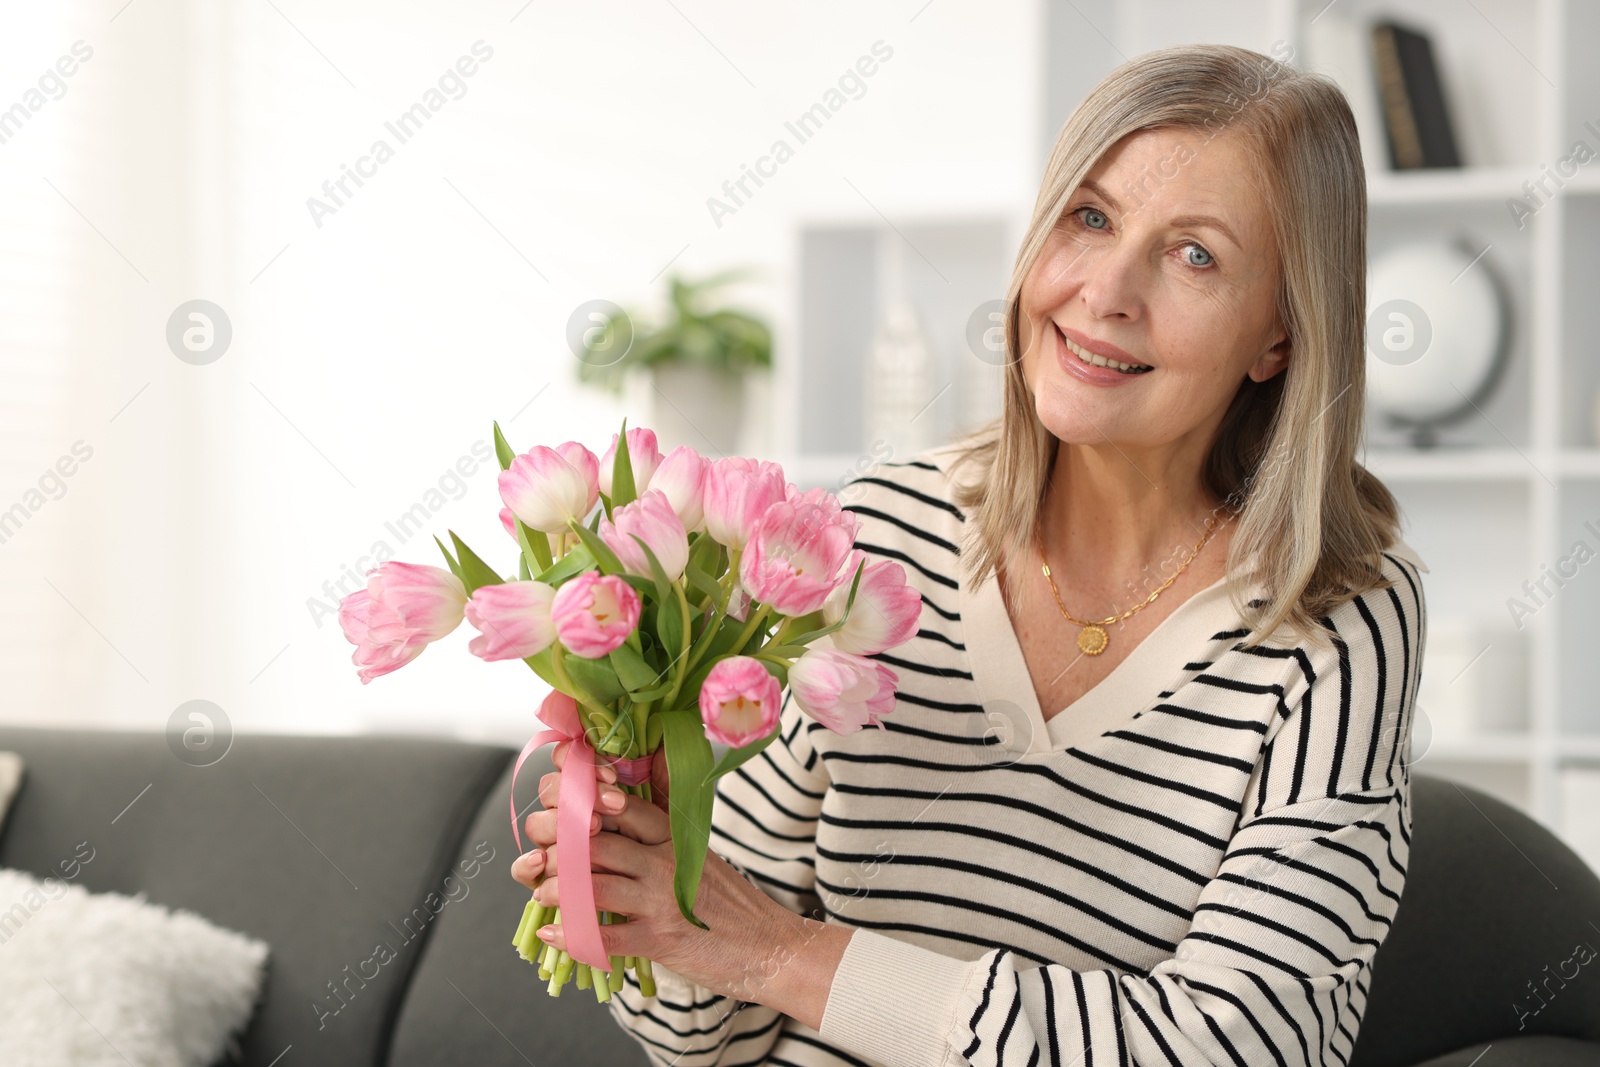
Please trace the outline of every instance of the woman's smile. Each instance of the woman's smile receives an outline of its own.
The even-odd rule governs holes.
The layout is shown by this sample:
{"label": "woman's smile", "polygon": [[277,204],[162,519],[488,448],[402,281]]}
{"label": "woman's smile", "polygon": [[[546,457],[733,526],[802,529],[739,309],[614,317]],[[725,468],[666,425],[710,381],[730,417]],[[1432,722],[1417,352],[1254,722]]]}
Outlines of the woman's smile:
{"label": "woman's smile", "polygon": [[1057,356],[1060,365],[1071,375],[1090,384],[1101,385],[1117,385],[1141,376],[1154,369],[1153,367],[1111,359],[1104,355],[1092,352],[1080,341],[1076,341],[1066,335],[1058,324],[1052,323],[1052,331],[1056,338]]}

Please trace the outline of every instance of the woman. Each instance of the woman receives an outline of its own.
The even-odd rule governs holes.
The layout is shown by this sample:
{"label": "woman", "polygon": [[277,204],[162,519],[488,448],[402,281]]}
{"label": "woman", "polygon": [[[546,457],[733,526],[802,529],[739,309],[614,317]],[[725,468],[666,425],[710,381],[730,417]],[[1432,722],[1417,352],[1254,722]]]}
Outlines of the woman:
{"label": "woman", "polygon": [[[1010,285],[1003,417],[983,433],[863,477],[846,494],[867,555],[900,560],[925,600],[917,638],[880,659],[898,672],[901,694],[882,730],[835,735],[786,704],[780,740],[720,783],[698,912],[710,931],[686,923],[671,897],[672,856],[664,810],[631,797],[595,821],[596,906],[633,917],[607,932],[607,951],[657,960],[660,996],[645,999],[630,977],[612,1012],[658,1063],[695,1064],[1317,1064],[1349,1061],[1374,959],[1404,888],[1410,817],[1406,754],[1426,624],[1419,558],[1397,538],[1398,510],[1390,493],[1354,460],[1362,425],[1365,191],[1351,111],[1333,84],[1240,48],[1193,45],[1148,53],[1111,72],[1061,130]],[[546,903],[560,899],[540,850],[512,867],[525,885],[547,872]],[[554,810],[528,818],[536,843],[554,842]],[[560,772],[540,785],[553,810]]]}

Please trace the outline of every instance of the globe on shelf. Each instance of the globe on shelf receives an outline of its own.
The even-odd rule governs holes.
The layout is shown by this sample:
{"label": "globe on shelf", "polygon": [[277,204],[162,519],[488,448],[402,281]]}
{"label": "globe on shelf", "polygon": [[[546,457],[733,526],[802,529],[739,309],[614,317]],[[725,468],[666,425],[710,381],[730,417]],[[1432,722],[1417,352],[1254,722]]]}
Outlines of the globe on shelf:
{"label": "globe on shelf", "polygon": [[1510,345],[1509,302],[1486,249],[1474,253],[1465,240],[1431,240],[1400,244],[1375,257],[1369,265],[1366,330],[1368,404],[1394,428],[1405,431],[1413,447],[1428,448],[1438,444],[1439,429],[1482,406],[1501,378]]}

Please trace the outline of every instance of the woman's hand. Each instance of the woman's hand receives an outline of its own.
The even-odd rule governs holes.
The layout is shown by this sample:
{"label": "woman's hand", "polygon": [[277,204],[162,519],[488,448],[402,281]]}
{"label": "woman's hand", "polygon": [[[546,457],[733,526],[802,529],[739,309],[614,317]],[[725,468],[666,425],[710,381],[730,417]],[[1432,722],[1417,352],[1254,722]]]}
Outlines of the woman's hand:
{"label": "woman's hand", "polygon": [[[603,765],[596,811],[589,827],[595,908],[628,916],[628,922],[599,927],[606,955],[642,956],[711,991],[754,1002],[765,983],[794,955],[789,936],[802,933],[805,921],[757,889],[712,850],[707,854],[693,911],[710,928],[703,931],[681,916],[673,889],[675,866],[667,805],[665,758],[655,760],[652,803],[614,787],[615,773]],[[525,829],[538,847],[512,862],[512,878],[531,888],[538,887],[536,898],[547,907],[560,904],[560,880],[555,850],[560,770],[543,776],[538,793],[546,810],[529,814]],[[549,943],[559,949],[567,947],[562,925],[554,925]],[[552,754],[558,768],[563,766],[569,742],[560,742]]]}
{"label": "woman's hand", "polygon": [[[539,788],[539,797],[545,810],[532,813],[525,820],[525,829],[532,844],[546,849],[554,847],[557,831],[560,775],[571,741],[560,741],[552,748],[552,759],[558,770],[542,777]],[[624,793],[613,784],[618,780],[615,769],[600,760],[597,764],[598,783],[595,810],[590,819],[590,835],[595,835],[602,829],[618,831],[622,828],[615,816],[623,810],[623,799],[630,799],[644,803],[641,799]],[[652,761],[652,802],[665,816],[668,811],[669,784],[664,753]],[[526,879],[519,875],[520,867],[513,867],[513,877],[531,887],[538,872]],[[534,850],[520,858],[524,863],[540,853]]]}

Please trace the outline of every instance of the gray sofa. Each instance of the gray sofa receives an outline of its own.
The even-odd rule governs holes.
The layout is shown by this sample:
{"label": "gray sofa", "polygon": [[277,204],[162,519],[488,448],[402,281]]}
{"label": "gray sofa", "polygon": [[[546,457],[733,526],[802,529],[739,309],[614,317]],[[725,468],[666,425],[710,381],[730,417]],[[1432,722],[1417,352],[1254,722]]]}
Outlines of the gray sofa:
{"label": "gray sofa", "polygon": [[[26,761],[25,778],[0,838],[0,865],[48,875],[85,840],[94,853],[74,882],[92,891],[146,892],[152,902],[189,909],[220,925],[264,939],[271,947],[267,983],[243,1042],[246,1067],[435,1067],[439,1065],[645,1065],[644,1053],[588,991],[570,986],[554,1000],[509,943],[529,893],[508,876],[514,854],[507,795],[514,750],[428,738],[236,736],[223,759],[208,767],[181,762],[161,734],[0,728],[0,750],[17,751]],[[551,769],[548,746],[526,763],[517,781],[519,810],[536,809],[538,779]]]}
{"label": "gray sofa", "polygon": [[[92,891],[145,892],[153,902],[192,910],[221,925],[261,937],[272,946],[266,989],[244,1037],[244,1065],[263,1067],[645,1065],[644,1053],[588,991],[570,986],[553,1000],[509,943],[528,893],[508,876],[515,850],[507,810],[512,748],[426,738],[386,736],[339,738],[239,735],[220,762],[199,768],[179,760],[163,735],[0,727],[0,748],[22,753],[27,773],[0,840],[0,865],[48,875],[85,840],[95,855],[75,880]],[[1512,1006],[1534,1004],[1525,983],[1545,980],[1581,940],[1600,948],[1600,882],[1573,854],[1530,819],[1480,793],[1417,776],[1411,870],[1400,917],[1378,957],[1369,1007],[1351,1067],[1467,1067],[1488,1043],[1494,1046],[1477,1067],[1600,1064],[1600,960],[1569,981],[1535,1014],[1518,1016]],[[518,811],[536,808],[538,780],[550,768],[548,746],[529,760],[518,779]]]}

